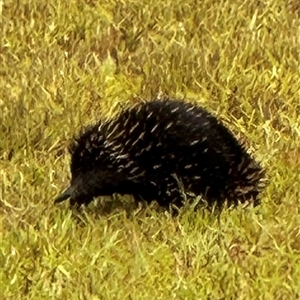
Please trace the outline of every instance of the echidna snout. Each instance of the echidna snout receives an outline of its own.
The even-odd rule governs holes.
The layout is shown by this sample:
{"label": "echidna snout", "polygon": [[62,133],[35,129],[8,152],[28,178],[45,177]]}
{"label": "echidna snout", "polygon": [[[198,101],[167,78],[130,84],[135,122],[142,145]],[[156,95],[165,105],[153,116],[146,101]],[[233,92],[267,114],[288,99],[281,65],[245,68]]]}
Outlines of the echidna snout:
{"label": "echidna snout", "polygon": [[89,203],[94,198],[90,195],[89,195],[91,191],[90,191],[86,194],[84,194],[85,188],[76,182],[72,181],[71,185],[65,190],[57,197],[56,198],[54,202],[56,204],[60,203],[68,199],[70,199],[70,205],[72,206],[77,204],[80,205],[85,203]]}
{"label": "echidna snout", "polygon": [[68,199],[72,196],[73,188],[70,186],[57,197],[55,198],[54,202],[55,204],[60,203]]}
{"label": "echidna snout", "polygon": [[97,195],[108,196],[113,193],[113,189],[103,180],[103,184],[99,179],[100,177],[94,172],[97,168],[93,171],[82,174],[77,175],[74,179],[71,180],[71,185],[65,190],[55,199],[55,204],[60,203],[70,198],[70,206],[76,205],[89,204],[93,199],[93,198],[99,196]]}

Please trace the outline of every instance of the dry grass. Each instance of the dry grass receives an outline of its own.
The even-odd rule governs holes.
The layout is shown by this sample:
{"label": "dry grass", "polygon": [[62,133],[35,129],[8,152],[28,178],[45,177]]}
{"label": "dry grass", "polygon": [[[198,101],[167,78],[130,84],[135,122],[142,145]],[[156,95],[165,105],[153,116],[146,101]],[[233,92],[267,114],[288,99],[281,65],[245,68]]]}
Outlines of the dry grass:
{"label": "dry grass", "polygon": [[[1,113],[0,136],[0,211],[1,225],[0,266],[2,299],[281,299],[300,299],[300,222],[299,218],[300,178],[300,89],[299,60],[300,8],[297,0],[227,1],[158,1],[154,4],[148,1],[79,1],[9,0],[0,3],[2,28],[0,58],[0,105]],[[71,212],[67,206],[53,207],[53,199],[68,182],[69,158],[66,149],[70,138],[80,127],[101,117],[109,117],[133,102],[155,97],[160,91],[174,97],[195,100],[215,113],[245,142],[267,169],[270,183],[262,197],[262,205],[256,208],[225,210],[219,218],[203,209],[194,213],[187,204],[176,219],[156,209],[154,205],[138,210],[129,199],[100,199],[80,214]]]}

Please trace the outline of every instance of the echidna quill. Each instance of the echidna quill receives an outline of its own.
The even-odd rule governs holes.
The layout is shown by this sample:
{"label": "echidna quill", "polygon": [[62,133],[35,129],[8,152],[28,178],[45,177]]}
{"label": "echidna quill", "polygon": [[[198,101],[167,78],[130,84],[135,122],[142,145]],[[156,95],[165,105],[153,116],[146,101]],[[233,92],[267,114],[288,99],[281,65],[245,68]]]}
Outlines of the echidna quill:
{"label": "echidna quill", "polygon": [[138,201],[142,199],[149,202],[155,200],[162,206],[168,207],[172,203],[180,207],[184,198],[184,193],[199,195],[210,204],[214,203],[221,204],[226,201],[233,204],[251,202],[255,204],[259,203],[258,195],[263,185],[264,170],[247,152],[239,143],[232,133],[213,116],[203,108],[179,100],[164,99],[144,103],[125,110],[114,119],[88,127],[73,143],[70,148],[71,160],[71,186],[55,199],[55,204],[70,198],[70,205],[90,204],[94,197],[115,194],[130,194]]}

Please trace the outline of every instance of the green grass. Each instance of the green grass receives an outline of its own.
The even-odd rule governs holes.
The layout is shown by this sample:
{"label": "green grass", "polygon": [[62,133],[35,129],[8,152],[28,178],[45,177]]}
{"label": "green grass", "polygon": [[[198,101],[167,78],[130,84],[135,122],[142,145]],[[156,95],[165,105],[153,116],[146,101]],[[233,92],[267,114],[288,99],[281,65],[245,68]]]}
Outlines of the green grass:
{"label": "green grass", "polygon": [[[298,0],[242,1],[161,1],[114,1],[110,0],[98,1],[9,0],[1,3],[0,98],[0,192],[1,243],[0,248],[1,299],[279,299],[300,299],[300,294],[300,93],[299,59],[300,11]],[[194,100],[219,116],[262,163],[267,170],[270,183],[262,195],[262,205],[258,207],[223,211],[220,217],[203,209],[193,212],[191,205],[186,205],[175,218],[154,206],[136,207],[130,198],[99,199],[81,213],[71,211],[67,205],[53,206],[53,199],[69,183],[69,157],[67,147],[70,138],[83,126],[103,117],[111,117],[121,109],[143,99],[153,98],[161,92],[172,97]]]}

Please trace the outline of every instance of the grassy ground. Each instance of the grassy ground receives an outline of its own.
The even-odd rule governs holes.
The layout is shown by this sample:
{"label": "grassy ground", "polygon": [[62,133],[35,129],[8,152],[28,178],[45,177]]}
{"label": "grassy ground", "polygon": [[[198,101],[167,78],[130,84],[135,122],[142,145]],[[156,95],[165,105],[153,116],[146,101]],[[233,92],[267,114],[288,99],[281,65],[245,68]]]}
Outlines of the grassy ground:
{"label": "grassy ground", "polygon": [[[297,0],[227,1],[161,1],[116,1],[108,0],[100,1],[8,0],[0,3],[2,13],[0,97],[1,120],[0,129],[0,213],[1,223],[0,266],[2,299],[281,299],[300,299],[300,222],[299,218],[300,180],[300,129],[299,22],[300,8]],[[153,98],[160,92],[176,97],[196,100],[219,116],[251,150],[267,169],[270,182],[262,196],[262,205],[258,207],[223,211],[220,217],[201,209],[194,213],[190,205],[186,205],[175,219],[151,205],[140,209],[133,205],[131,198],[99,199],[81,213],[71,212],[67,205],[53,207],[53,198],[67,185],[69,178],[69,157],[66,149],[70,138],[81,127],[103,116],[110,117],[124,107],[141,100]]]}

